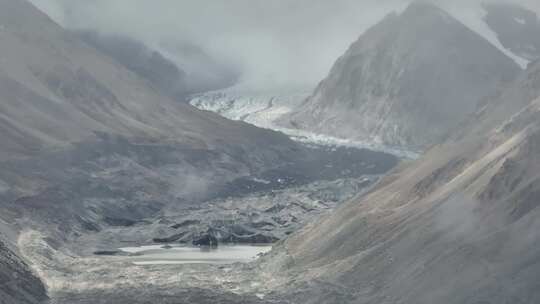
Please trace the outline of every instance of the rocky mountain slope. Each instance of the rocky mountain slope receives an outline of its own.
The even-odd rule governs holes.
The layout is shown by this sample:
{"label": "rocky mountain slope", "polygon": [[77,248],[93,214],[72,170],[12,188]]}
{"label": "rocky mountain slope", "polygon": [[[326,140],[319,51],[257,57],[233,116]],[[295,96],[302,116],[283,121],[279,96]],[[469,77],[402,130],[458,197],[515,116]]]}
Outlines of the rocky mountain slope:
{"label": "rocky mountain slope", "polygon": [[400,15],[392,14],[363,34],[336,63],[327,78],[323,80],[313,94],[291,114],[282,118],[282,124],[319,133],[351,139],[373,141],[388,145],[422,149],[441,140],[452,129],[459,125],[460,121],[473,112],[479,99],[501,84],[514,78],[519,69],[517,65],[487,41],[442,10],[424,2],[414,2]]}
{"label": "rocky mountain slope", "polygon": [[[284,165],[306,157],[305,150],[282,134],[227,120],[218,116],[172,100],[137,75],[106,55],[89,46],[57,25],[25,0],[0,0],[0,143],[0,223],[7,222],[12,232],[6,238],[9,244],[17,244],[18,232],[31,229],[42,231],[57,248],[68,239],[99,231],[105,227],[121,227],[133,225],[153,215],[166,206],[176,204],[196,204],[200,199],[215,195],[215,190],[236,179]],[[0,249],[0,263],[9,268],[0,267],[0,276],[4,285],[0,289],[0,300],[13,299],[14,303],[33,303],[42,299],[42,285],[31,274],[15,246],[8,250],[2,245]]]}
{"label": "rocky mountain slope", "polygon": [[32,272],[26,262],[20,259],[7,245],[3,240],[3,236],[0,236],[0,304],[30,304],[41,303],[48,299],[47,297],[45,288],[41,282]]}
{"label": "rocky mountain slope", "polygon": [[0,80],[2,88],[2,117],[1,122],[3,147],[0,155],[27,155],[38,150],[97,137],[95,133],[109,133],[134,137],[167,138],[209,146],[230,136],[230,141],[248,142],[249,133],[267,134],[271,137],[280,138],[277,134],[247,127],[243,124],[232,123],[215,115],[204,113],[186,105],[178,105],[148,86],[145,82],[116,63],[108,57],[97,52],[71,36],[41,13],[25,2],[4,0],[1,4],[5,7],[2,11],[2,27],[0,38],[2,42],[2,60]]}
{"label": "rocky mountain slope", "polygon": [[[210,113],[200,111],[188,105],[177,103],[162,95],[138,77],[110,59],[74,38],[25,1],[2,0],[0,41],[2,46],[2,60],[0,66],[0,124],[1,134],[0,161],[4,162],[25,159],[29,157],[52,159],[58,153],[70,154],[74,163],[80,164],[88,157],[99,157],[86,155],[80,151],[84,145],[109,150],[100,153],[111,153],[115,149],[122,149],[126,152],[130,143],[135,150],[152,149],[157,152],[169,153],[178,158],[188,155],[189,150],[201,150],[255,166],[264,163],[269,164],[299,147],[280,134],[251,127],[242,123],[231,122]],[[2,181],[4,192],[15,189],[12,184],[15,179],[10,179]],[[53,169],[70,165],[65,162]],[[263,144],[268,144],[269,148],[262,148]],[[40,163],[44,168],[48,164]]]}
{"label": "rocky mountain slope", "polygon": [[540,58],[540,22],[536,13],[518,5],[507,3],[487,3],[483,5],[487,13],[485,17],[485,22],[497,35],[503,46],[519,56],[530,61],[534,61]]}
{"label": "rocky mountain slope", "polygon": [[333,214],[311,224],[301,232],[288,239],[285,246],[287,258],[273,260],[272,267],[279,261],[296,279],[305,281],[291,288],[291,297],[302,303],[383,303],[535,303],[540,301],[540,294],[538,290],[540,247],[540,212],[539,203],[540,179],[538,168],[540,152],[540,63],[535,63],[512,86],[487,98],[460,128],[445,143],[435,146],[417,161],[406,164],[385,178],[374,190],[364,197],[347,203]]}

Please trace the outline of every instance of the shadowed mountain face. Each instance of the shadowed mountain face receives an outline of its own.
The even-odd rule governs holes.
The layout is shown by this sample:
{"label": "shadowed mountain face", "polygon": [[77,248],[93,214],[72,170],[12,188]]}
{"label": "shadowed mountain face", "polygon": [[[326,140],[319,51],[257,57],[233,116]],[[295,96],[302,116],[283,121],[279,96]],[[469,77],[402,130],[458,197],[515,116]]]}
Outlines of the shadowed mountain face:
{"label": "shadowed mountain face", "polygon": [[507,48],[522,58],[533,61],[540,58],[540,22],[536,13],[514,4],[504,3],[485,3],[484,7],[488,14],[485,17],[485,21],[488,25],[497,35],[503,46]]}
{"label": "shadowed mountain face", "polygon": [[178,101],[185,102],[189,95],[224,88],[234,84],[237,77],[235,72],[216,62],[201,49],[190,45],[168,46],[176,55],[182,57],[182,61],[189,62],[188,70],[184,70],[176,63],[159,52],[151,49],[141,42],[135,40],[125,36],[101,34],[93,31],[76,31],[74,35],[105,54],[110,56],[130,70],[147,80],[159,91]]}
{"label": "shadowed mountain face", "polygon": [[519,69],[513,62],[480,36],[470,30],[448,14],[435,6],[419,2],[413,4],[400,15],[390,15],[362,35],[336,63],[328,76],[315,91],[295,112],[284,119],[284,123],[299,128],[345,138],[374,141],[389,145],[421,149],[438,142],[467,115],[473,112],[479,99],[504,82],[514,78]]}
{"label": "shadowed mountain face", "polygon": [[351,201],[333,214],[314,223],[288,240],[285,247],[290,255],[288,267],[310,281],[290,289],[299,302],[318,303],[308,291],[303,294],[297,290],[315,290],[319,297],[327,296],[330,304],[334,299],[348,299],[352,303],[536,303],[540,301],[538,285],[540,270],[540,177],[538,168],[540,155],[540,64],[536,63],[509,88],[488,98],[474,114],[444,143],[433,148],[417,161],[405,165],[383,180],[376,189],[361,199]]}
{"label": "shadowed mountain face", "polygon": [[104,53],[110,56],[143,78],[147,79],[151,83],[161,92],[166,92],[173,98],[183,100],[186,96],[187,89],[185,86],[185,72],[181,70],[172,62],[156,51],[152,51],[143,44],[125,37],[115,36],[103,36],[95,32],[90,32],[74,32],[75,35]]}

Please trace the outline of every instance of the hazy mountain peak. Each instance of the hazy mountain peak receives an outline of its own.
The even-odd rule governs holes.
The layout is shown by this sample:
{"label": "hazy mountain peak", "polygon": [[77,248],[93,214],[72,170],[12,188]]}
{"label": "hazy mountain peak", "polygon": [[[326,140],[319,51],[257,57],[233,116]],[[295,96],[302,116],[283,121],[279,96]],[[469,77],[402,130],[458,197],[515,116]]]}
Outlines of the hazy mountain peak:
{"label": "hazy mountain peak", "polygon": [[364,33],[335,64],[327,78],[321,83],[310,98],[284,121],[290,120],[292,126],[349,139],[373,141],[388,145],[417,148],[421,149],[439,141],[464,118],[476,109],[476,103],[501,83],[512,79],[520,69],[515,63],[482,37],[436,6],[425,2],[415,2],[400,15],[385,19]]}
{"label": "hazy mountain peak", "polygon": [[447,14],[445,11],[438,6],[434,4],[430,1],[424,0],[417,0],[412,2],[407,6],[407,7],[404,12],[404,14],[411,13],[422,13],[435,12],[440,13]]}

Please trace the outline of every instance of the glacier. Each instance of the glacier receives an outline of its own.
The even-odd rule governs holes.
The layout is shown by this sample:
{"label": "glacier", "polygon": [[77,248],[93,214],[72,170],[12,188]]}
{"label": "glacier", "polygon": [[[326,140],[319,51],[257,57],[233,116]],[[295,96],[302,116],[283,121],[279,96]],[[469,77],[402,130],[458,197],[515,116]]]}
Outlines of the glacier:
{"label": "glacier", "polygon": [[190,101],[190,104],[202,110],[214,112],[231,120],[242,121],[262,128],[274,130],[285,134],[295,141],[307,144],[330,147],[348,147],[389,153],[401,158],[416,159],[421,152],[385,145],[375,141],[362,141],[336,137],[303,130],[282,127],[276,123],[277,120],[302,104],[311,94],[311,88],[289,88],[266,90],[257,90],[233,87],[228,89],[194,95]]}

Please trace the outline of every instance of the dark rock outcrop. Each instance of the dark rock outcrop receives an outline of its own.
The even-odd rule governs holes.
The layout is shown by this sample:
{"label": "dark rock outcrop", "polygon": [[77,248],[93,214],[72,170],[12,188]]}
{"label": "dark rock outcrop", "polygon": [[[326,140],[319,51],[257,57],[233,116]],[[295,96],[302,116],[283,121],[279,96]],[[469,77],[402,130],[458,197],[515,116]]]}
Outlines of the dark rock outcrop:
{"label": "dark rock outcrop", "polygon": [[129,255],[128,253],[118,250],[101,250],[97,251],[94,251],[93,254],[99,256],[125,256]]}
{"label": "dark rock outcrop", "polygon": [[27,264],[21,259],[0,240],[0,304],[35,304],[44,303],[48,298],[44,285],[32,272]]}
{"label": "dark rock outcrop", "polygon": [[[197,208],[181,211],[182,215],[161,216],[153,225],[154,232],[148,231],[154,243],[176,243],[191,244],[193,240],[199,237],[199,231],[203,231],[215,237],[219,243],[254,244],[272,244],[284,239],[294,231],[298,230],[312,219],[330,211],[341,203],[368,190],[378,180],[378,176],[365,176],[359,178],[343,179],[332,181],[321,181],[302,186],[268,192],[257,192],[249,195],[215,199],[202,204]],[[123,238],[129,238],[128,234]]]}
{"label": "dark rock outcrop", "polygon": [[218,247],[219,243],[217,238],[210,232],[208,232],[198,237],[193,240],[192,244],[196,246],[213,247]]}

